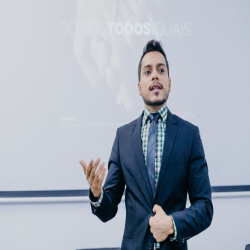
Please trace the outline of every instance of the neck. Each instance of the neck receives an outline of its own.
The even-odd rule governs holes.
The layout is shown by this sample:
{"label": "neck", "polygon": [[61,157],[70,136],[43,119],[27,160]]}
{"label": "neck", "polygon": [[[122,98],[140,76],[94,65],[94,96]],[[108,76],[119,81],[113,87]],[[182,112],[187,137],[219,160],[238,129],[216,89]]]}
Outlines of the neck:
{"label": "neck", "polygon": [[156,112],[157,111],[161,108],[167,103],[165,101],[165,103],[159,106],[150,106],[145,104],[145,108],[146,108],[152,113]]}

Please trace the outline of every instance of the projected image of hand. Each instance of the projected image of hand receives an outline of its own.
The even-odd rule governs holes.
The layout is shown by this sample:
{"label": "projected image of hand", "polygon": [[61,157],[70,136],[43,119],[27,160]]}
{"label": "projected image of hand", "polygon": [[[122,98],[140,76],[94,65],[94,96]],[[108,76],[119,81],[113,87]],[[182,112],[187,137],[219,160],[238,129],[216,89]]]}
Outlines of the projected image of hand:
{"label": "projected image of hand", "polygon": [[133,69],[137,72],[138,62],[139,58],[135,57],[135,52],[133,40],[137,36],[129,34],[129,29],[125,27],[126,23],[130,25],[138,21],[142,15],[144,10],[142,1],[116,1],[112,0],[104,1],[91,0],[93,1],[77,0],[77,30],[74,43],[74,53],[78,63],[87,81],[92,87],[101,88],[105,83],[114,94],[117,104],[123,105],[128,113],[132,109],[133,103],[130,84],[136,84],[136,82],[131,82],[131,71],[128,67],[134,64]]}
{"label": "projected image of hand", "polygon": [[87,180],[92,192],[95,197],[99,197],[102,191],[102,184],[105,176],[106,170],[104,167],[104,162],[103,162],[100,164],[100,158],[97,158],[95,162],[92,160],[89,162],[88,167],[85,161],[81,159],[79,162],[82,166]]}

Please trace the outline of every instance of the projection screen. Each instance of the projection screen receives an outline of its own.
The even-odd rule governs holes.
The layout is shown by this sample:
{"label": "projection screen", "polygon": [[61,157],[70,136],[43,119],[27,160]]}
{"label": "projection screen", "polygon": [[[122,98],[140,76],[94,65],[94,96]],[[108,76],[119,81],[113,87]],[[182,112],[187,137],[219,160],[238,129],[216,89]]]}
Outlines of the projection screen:
{"label": "projection screen", "polygon": [[211,185],[249,185],[249,151],[250,131],[249,105],[250,91],[249,87],[250,29],[249,1],[224,1],[220,0],[198,1],[189,0],[161,1],[118,0],[62,1],[3,0],[0,4],[1,34],[0,48],[1,82],[0,100],[1,122],[0,189],[4,191],[21,190],[54,190],[87,189],[88,185],[79,162],[81,158],[87,162],[92,158],[100,157],[107,165],[117,128],[139,117],[144,109],[143,101],[138,93],[138,64],[145,44],[152,39],[161,40],[169,62],[169,71],[172,82],[172,89],[168,101],[168,107],[171,112],[199,127],[208,165]]}

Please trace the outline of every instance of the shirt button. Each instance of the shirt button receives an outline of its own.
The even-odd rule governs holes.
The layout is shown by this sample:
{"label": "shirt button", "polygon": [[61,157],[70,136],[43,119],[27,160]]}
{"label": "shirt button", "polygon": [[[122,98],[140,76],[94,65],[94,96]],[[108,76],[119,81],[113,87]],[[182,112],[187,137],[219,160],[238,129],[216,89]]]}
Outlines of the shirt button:
{"label": "shirt button", "polygon": [[148,245],[148,249],[152,249],[152,244],[150,242]]}

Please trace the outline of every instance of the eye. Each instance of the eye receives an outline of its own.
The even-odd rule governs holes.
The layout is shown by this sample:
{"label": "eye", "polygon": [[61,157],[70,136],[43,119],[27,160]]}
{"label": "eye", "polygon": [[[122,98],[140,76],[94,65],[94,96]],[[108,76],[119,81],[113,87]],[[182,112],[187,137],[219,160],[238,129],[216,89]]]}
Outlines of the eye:
{"label": "eye", "polygon": [[159,70],[162,74],[164,71],[164,69],[159,69]]}
{"label": "eye", "polygon": [[146,73],[145,74],[147,75],[151,72],[148,70],[144,72]]}

